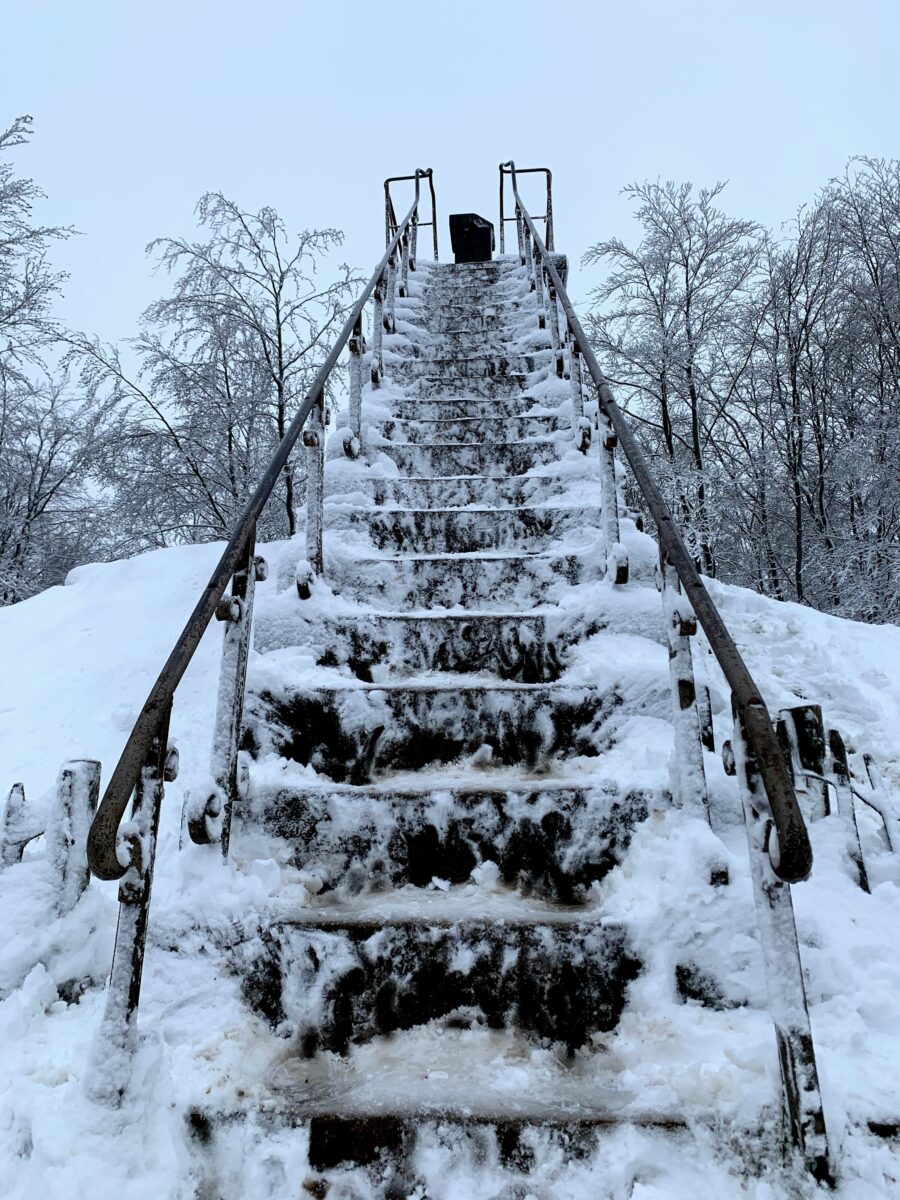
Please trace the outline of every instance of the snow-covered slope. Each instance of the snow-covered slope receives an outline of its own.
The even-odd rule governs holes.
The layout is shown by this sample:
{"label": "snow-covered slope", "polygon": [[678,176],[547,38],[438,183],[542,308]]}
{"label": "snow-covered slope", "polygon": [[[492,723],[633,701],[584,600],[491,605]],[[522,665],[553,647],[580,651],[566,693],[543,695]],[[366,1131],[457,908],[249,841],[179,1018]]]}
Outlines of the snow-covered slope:
{"label": "snow-covered slope", "polygon": [[[653,574],[656,544],[621,519],[631,583],[605,582],[597,458],[574,449],[570,386],[555,376],[525,276],[509,261],[479,275],[448,268],[420,269],[386,347],[393,382],[365,396],[364,458],[346,460],[338,430],[328,464],[326,576],[301,600],[293,579],[306,554],[302,539],[264,546],[270,577],[258,587],[245,719],[249,782],[226,865],[216,847],[178,846],[184,794],[206,795],[221,632],[211,628],[177,694],[171,732],[181,751],[181,776],[165,793],[139,1022],[142,1036],[121,1108],[96,1103],[91,1085],[110,1073],[97,1037],[116,921],[116,887],[94,882],[70,914],[57,918],[41,844],[0,873],[5,934],[0,951],[0,1159],[8,1195],[247,1199],[326,1194],[310,1173],[310,1116],[414,1119],[415,1176],[400,1173],[377,1196],[472,1200],[775,1196],[814,1185],[782,1167],[778,1150],[780,1082],[737,790],[716,754],[706,753],[712,827],[701,812],[678,807],[668,657]],[[0,613],[0,649],[9,684],[0,732],[0,786],[21,783],[39,815],[63,760],[101,758],[106,780],[142,702],[221,548],[172,550],[74,572],[67,585]],[[858,807],[871,895],[860,889],[838,816],[813,823],[815,870],[793,893],[832,1153],[843,1197],[894,1196],[898,1166],[898,870],[870,809]],[[729,588],[712,589],[772,711],[813,702],[845,737],[860,781],[871,753],[889,793],[900,794],[900,629],[859,626]],[[700,636],[693,641],[697,682],[710,688],[718,747],[732,733],[727,691]],[[328,1196],[372,1196],[364,1170],[340,1169]],[[509,1138],[481,1130],[479,1119],[523,1125]]]}
{"label": "snow-covered slope", "polygon": [[[117,1113],[89,1101],[84,1088],[89,1052],[98,1025],[116,918],[115,887],[94,882],[78,908],[62,921],[49,919],[37,858],[0,873],[0,902],[5,934],[0,955],[0,1039],[4,1068],[0,1081],[0,1158],[7,1196],[176,1197],[202,1195],[178,1106],[181,1081],[205,1061],[225,1070],[229,1057],[254,1053],[237,1032],[241,1014],[231,981],[207,976],[200,961],[180,955],[177,970],[154,938],[148,954],[146,1035],[134,1097]],[[129,561],[80,568],[67,584],[0,613],[0,655],[7,683],[0,737],[0,765],[5,786],[21,779],[35,803],[67,757],[99,756],[107,773],[156,672],[216,558],[218,546],[155,552]],[[839,1195],[858,1199],[898,1195],[900,1171],[896,1140],[867,1133],[867,1120],[890,1124],[900,1118],[900,960],[895,947],[900,911],[897,864],[880,850],[873,825],[864,822],[863,837],[874,891],[867,897],[857,889],[825,820],[814,825],[815,867],[811,881],[793,888],[826,1108],[841,1170]],[[900,791],[900,628],[863,626],[716,584],[715,596],[772,709],[806,700],[823,704],[827,717],[859,751],[872,751],[888,780]],[[561,1169],[552,1154],[542,1166],[546,1195],[665,1197],[778,1196],[778,1179],[739,1182],[736,1164],[696,1160],[698,1145],[631,1128],[609,1136],[601,1179],[592,1160]],[[262,861],[234,887],[224,886],[201,856],[177,854],[181,790],[206,764],[186,762],[182,779],[167,790],[153,912],[157,929],[173,929],[207,913],[211,895],[223,921],[240,921],[274,885],[275,863]],[[663,888],[670,894],[672,927],[706,931],[708,897],[696,870],[698,854],[709,853],[708,835],[661,811],[645,829],[618,888],[631,915]],[[720,1090],[724,1109],[734,1110],[733,1080],[691,1077],[696,1021],[689,1005],[678,1027],[634,1030],[618,1050],[634,1083],[673,1057],[703,1108]],[[298,1194],[291,1172],[303,1168],[303,1141],[287,1130],[260,1140],[235,1127],[233,1152],[236,1192],[249,1199]],[[213,714],[219,630],[207,637],[178,695],[173,732],[182,745],[208,746]],[[730,1045],[742,1083],[776,1072],[771,1027],[761,1018],[755,1039]],[[434,1146],[449,1197],[486,1196],[483,1168]],[[731,866],[748,893],[741,828],[726,838]],[[56,989],[74,977],[94,980],[77,1002],[67,1003]],[[224,1011],[234,1023],[232,1051],[218,1043]],[[297,549],[283,543],[266,550],[271,561],[295,559]],[[276,569],[260,590],[275,588]],[[208,1004],[209,1027],[197,1018]]]}

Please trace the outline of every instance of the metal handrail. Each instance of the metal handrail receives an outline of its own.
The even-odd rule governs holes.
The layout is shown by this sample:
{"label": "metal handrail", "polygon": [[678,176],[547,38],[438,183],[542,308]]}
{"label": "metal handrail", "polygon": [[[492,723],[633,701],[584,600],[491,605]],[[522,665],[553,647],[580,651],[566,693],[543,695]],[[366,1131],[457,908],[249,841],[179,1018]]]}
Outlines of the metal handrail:
{"label": "metal handrail", "polygon": [[[546,213],[534,219],[545,221],[545,241],[547,249],[552,252],[554,248],[553,227],[552,192],[552,174],[549,168],[541,167],[518,169],[518,174],[540,173],[546,175]],[[505,217],[504,199],[505,195],[505,175],[515,175],[515,169],[512,163],[501,163],[499,167],[500,174],[499,191],[499,219],[500,253],[505,253],[505,223],[519,220],[516,216]],[[514,191],[517,195],[514,177],[513,179]]]}
{"label": "metal handrail", "polygon": [[501,164],[501,185],[504,171],[510,174],[518,213],[530,231],[534,247],[553,283],[575,341],[596,385],[601,410],[611,423],[657,527],[659,540],[684,589],[732,692],[733,703],[767,797],[775,836],[768,839],[768,853],[774,873],[788,884],[808,878],[812,865],[812,851],[809,836],[767,707],[747,667],[701,577],[641,451],[603,373],[551,257],[519,195],[514,162]]}
{"label": "metal handrail", "polygon": [[381,260],[363,290],[239,519],[220,559],[149,694],[111,776],[90,829],[87,842],[88,858],[92,872],[103,881],[121,879],[129,868],[120,862],[115,848],[120,824],[154,741],[169,710],[175,692],[245,552],[258,520],[313,408],[322,395],[326,383],[389,262],[418,210],[421,178],[431,178],[431,169],[415,171],[415,199],[390,241]]}
{"label": "metal handrail", "polygon": [[428,179],[430,192],[432,220],[427,222],[415,221],[418,228],[432,228],[434,261],[438,262],[438,228],[436,210],[436,199],[432,169],[430,168],[411,176],[391,177],[384,180],[385,202],[385,244],[389,244],[391,238],[397,227],[396,217],[390,190],[390,184],[398,182],[405,182],[415,179],[418,196],[419,181],[420,177]]}

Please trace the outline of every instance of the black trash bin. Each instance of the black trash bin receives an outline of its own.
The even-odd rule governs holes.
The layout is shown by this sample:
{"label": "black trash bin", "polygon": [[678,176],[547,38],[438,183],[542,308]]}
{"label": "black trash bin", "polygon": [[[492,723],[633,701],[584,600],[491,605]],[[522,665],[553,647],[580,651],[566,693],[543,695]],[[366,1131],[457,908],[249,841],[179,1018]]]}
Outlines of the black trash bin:
{"label": "black trash bin", "polygon": [[495,243],[493,223],[474,213],[449,215],[451,243],[456,263],[490,262]]}

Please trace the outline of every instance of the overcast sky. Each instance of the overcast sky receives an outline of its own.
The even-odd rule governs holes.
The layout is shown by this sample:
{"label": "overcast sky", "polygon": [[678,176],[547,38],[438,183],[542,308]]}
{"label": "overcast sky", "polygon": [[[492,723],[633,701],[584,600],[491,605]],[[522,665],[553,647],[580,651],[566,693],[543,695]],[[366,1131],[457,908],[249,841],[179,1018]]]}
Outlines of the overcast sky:
{"label": "overcast sky", "polygon": [[[421,0],[400,20],[403,3],[347,0],[25,0],[0,3],[0,119],[5,125],[22,112],[34,115],[33,145],[16,153],[19,171],[35,178],[50,196],[41,217],[75,225],[84,235],[54,252],[55,261],[71,273],[62,314],[71,324],[111,338],[132,335],[138,314],[162,289],[143,252],[151,237],[192,232],[194,203],[205,190],[220,189],[249,208],[274,204],[292,229],[333,224],[346,232],[345,257],[369,273],[382,249],[381,181],[421,165],[435,168],[443,252],[449,254],[448,213],[473,210],[496,219],[497,163],[514,156],[519,166],[549,165],[554,171],[557,244],[575,263],[590,243],[615,235],[635,239],[628,206],[618,193],[625,182],[646,177],[730,182],[723,201],[729,211],[774,225],[787,218],[853,154],[897,156],[900,125],[900,0],[617,0],[616,4],[566,0]],[[572,290],[582,296],[590,280],[576,271]]]}

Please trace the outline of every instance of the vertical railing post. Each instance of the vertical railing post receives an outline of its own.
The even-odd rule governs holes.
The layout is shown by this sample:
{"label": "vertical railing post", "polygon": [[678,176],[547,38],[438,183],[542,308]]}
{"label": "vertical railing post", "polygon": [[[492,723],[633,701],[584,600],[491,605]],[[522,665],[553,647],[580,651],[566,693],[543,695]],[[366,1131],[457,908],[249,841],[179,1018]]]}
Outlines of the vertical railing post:
{"label": "vertical railing post", "polygon": [[772,1019],[774,1023],[782,1083],[787,1137],[817,1181],[831,1180],[827,1137],[790,887],[773,873],[769,852],[769,839],[776,836],[765,792],[749,751],[740,715],[735,713],[733,755],[746,824],[753,888]]}
{"label": "vertical railing post", "polygon": [[57,780],[56,791],[47,822],[46,839],[48,858],[53,878],[57,915],[64,915],[73,909],[89,884],[90,872],[87,856],[87,837],[98,805],[101,764],[95,760],[73,760],[63,764]]}
{"label": "vertical railing post", "polygon": [[385,332],[391,334],[395,332],[395,306],[397,279],[396,251],[394,251],[388,260],[387,277],[387,291],[383,322]]}
{"label": "vertical railing post", "polygon": [[409,270],[414,272],[417,268],[417,247],[418,225],[418,216],[416,211],[411,218],[410,227],[409,260],[408,258]]}
{"label": "vertical railing post", "polygon": [[350,436],[344,440],[344,451],[348,457],[354,459],[360,456],[362,441],[361,414],[363,371],[363,358],[366,348],[362,325],[362,314],[355,321],[352,335],[348,341],[349,361],[349,406]]}
{"label": "vertical railing post", "polygon": [[696,813],[702,813],[709,821],[709,812],[703,753],[703,744],[690,640],[696,634],[697,623],[689,602],[681,589],[677,574],[666,558],[665,551],[660,547],[660,589],[670,668],[677,789],[676,801],[680,806]]}
{"label": "vertical railing post", "polygon": [[846,845],[849,858],[853,862],[858,884],[863,891],[870,892],[870,886],[862,852],[854,801],[848,756],[844,741],[838,730],[830,729],[827,733],[827,751],[829,758],[830,774],[835,786],[837,814],[844,826]]}
{"label": "vertical railing post", "polygon": [[554,355],[556,374],[558,378],[564,378],[564,361],[560,338],[560,331],[556,289],[548,279],[547,291],[548,295],[548,311],[550,322],[551,342]]}
{"label": "vertical railing post", "polygon": [[516,219],[517,232],[518,250],[520,265],[526,265],[526,256],[524,236],[525,225],[521,210],[517,202],[515,211]]}
{"label": "vertical railing post", "polygon": [[601,407],[598,418],[598,432],[600,463],[601,501],[601,525],[605,539],[607,562],[606,577],[618,584],[627,583],[629,575],[628,559],[620,540],[618,489],[616,477],[615,454],[618,439],[608,418]]}
{"label": "vertical railing post", "polygon": [[129,1057],[136,1037],[136,1012],[139,1005],[160,812],[165,783],[177,777],[177,752],[168,746],[168,736],[171,708],[170,703],[160,713],[156,732],[135,789],[131,820],[120,829],[129,858],[129,867],[119,886],[119,914],[112,965],[104,1013],[95,1053],[93,1091],[95,1097],[117,1102],[128,1083]]}
{"label": "vertical railing post", "polygon": [[216,611],[216,618],[224,623],[223,641],[216,712],[210,761],[211,772],[215,786],[211,794],[203,795],[196,805],[188,795],[185,805],[185,821],[191,840],[197,844],[220,844],[223,857],[228,856],[234,806],[243,798],[239,773],[239,746],[245,698],[247,666],[252,633],[252,624],[256,582],[268,577],[265,560],[255,554],[255,525],[249,533],[246,546],[232,580],[230,594],[223,596]]}
{"label": "vertical railing post", "polygon": [[307,505],[306,528],[306,558],[317,576],[322,577],[324,573],[323,540],[324,468],[324,394],[320,392],[311,410],[303,436],[303,442],[307,450]]}
{"label": "vertical railing post", "polygon": [[530,228],[525,224],[523,234],[524,238],[525,262],[528,277],[530,290],[535,290],[534,265],[534,259],[533,255]]}
{"label": "vertical railing post", "polygon": [[384,302],[387,285],[387,273],[383,272],[376,285],[373,296],[373,323],[372,327],[373,341],[373,355],[371,371],[371,380],[373,387],[377,388],[381,386],[384,373],[383,344],[384,322]]}
{"label": "vertical railing post", "polygon": [[401,298],[406,298],[408,294],[408,282],[410,255],[410,251],[409,232],[407,227],[401,238],[401,263],[399,287],[399,294]]}
{"label": "vertical railing post", "polygon": [[535,245],[534,250],[534,278],[533,285],[535,290],[538,316],[538,325],[540,329],[546,329],[546,311],[544,281],[544,266],[540,255]]}

